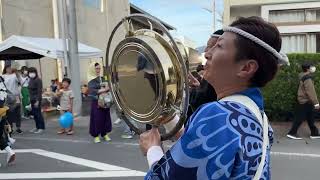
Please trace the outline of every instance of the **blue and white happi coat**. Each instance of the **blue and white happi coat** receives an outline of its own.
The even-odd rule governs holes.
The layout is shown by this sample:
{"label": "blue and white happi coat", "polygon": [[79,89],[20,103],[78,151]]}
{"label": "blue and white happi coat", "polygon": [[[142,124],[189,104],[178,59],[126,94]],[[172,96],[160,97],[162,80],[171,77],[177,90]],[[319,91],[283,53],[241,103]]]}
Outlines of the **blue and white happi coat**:
{"label": "blue and white happi coat", "polygon": [[[262,126],[252,112],[242,104],[225,101],[213,102],[206,104],[201,107],[193,114],[188,123],[182,136],[171,149],[167,151],[162,159],[152,166],[144,180],[227,180],[231,179],[238,180],[249,180],[253,178],[255,174],[262,156],[263,133]],[[259,88],[250,88],[238,94],[245,95],[252,99],[263,112],[263,98]],[[266,160],[263,173],[260,179],[265,180],[271,179],[270,168],[270,146],[268,146]],[[273,141],[273,131],[269,125],[269,135],[270,145]]]}

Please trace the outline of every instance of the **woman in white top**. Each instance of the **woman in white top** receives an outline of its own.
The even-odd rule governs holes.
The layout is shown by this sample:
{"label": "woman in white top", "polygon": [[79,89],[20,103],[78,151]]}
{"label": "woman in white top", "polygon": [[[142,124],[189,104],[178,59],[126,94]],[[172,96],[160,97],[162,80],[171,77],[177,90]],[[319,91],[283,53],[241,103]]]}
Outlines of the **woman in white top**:
{"label": "woman in white top", "polygon": [[20,85],[19,87],[20,82],[17,76],[13,71],[10,65],[8,65],[4,68],[2,77],[4,78],[6,87],[7,87],[8,92],[8,96],[7,101],[9,108],[9,110],[7,114],[9,123],[10,123],[11,127],[13,123],[15,123],[17,128],[16,132],[20,134],[22,133],[22,130],[20,129],[21,125],[21,112],[20,93]]}

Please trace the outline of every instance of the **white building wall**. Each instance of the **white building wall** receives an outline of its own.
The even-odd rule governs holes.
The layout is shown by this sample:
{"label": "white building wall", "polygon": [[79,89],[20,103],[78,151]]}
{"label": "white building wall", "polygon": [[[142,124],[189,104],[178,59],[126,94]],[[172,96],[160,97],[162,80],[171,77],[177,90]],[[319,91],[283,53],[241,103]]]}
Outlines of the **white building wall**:
{"label": "white building wall", "polygon": [[[129,4],[128,0],[119,0],[113,1],[107,0],[103,0],[102,6],[102,11],[93,7],[89,7],[84,5],[81,1],[77,1],[77,12],[78,34],[78,40],[81,42],[100,49],[103,50],[104,58],[103,56],[104,63],[102,64],[106,65],[106,58],[105,58],[107,43],[110,36],[111,32],[117,23],[123,18],[129,14]],[[81,79],[82,83],[86,83],[88,81],[87,76],[89,64],[93,62],[101,62],[101,59],[92,59],[90,60],[82,60],[80,64],[81,70]],[[124,34],[120,35],[124,36]],[[118,38],[120,38],[119,34]]]}
{"label": "white building wall", "polygon": [[[227,0],[225,7],[225,14],[224,21],[226,26],[226,23],[230,23],[235,20],[239,16],[247,17],[252,16],[260,16],[266,20],[271,21],[270,14],[271,11],[277,11],[281,10],[287,11],[289,10],[320,9],[320,1],[289,1],[258,1],[240,1]],[[319,44],[319,38],[316,34],[320,32],[320,22],[302,22],[304,21],[294,23],[291,16],[291,20],[288,20],[288,23],[280,23],[276,24],[279,30],[283,37],[283,48],[284,52],[304,52],[315,53],[318,48],[316,44]],[[278,16],[273,16],[274,19]],[[284,16],[280,17],[284,19]]]}
{"label": "white building wall", "polygon": [[[54,35],[53,23],[52,10],[52,5],[51,0],[2,0],[2,36],[4,40],[12,35],[32,36],[43,37],[53,37]],[[57,74],[56,61],[49,58],[41,58],[42,70],[42,77],[44,86],[49,86],[50,80],[56,78]],[[38,60],[30,60],[19,64],[23,65],[32,66],[37,68],[40,73],[40,68]]]}
{"label": "white building wall", "polygon": [[[12,35],[32,36],[55,38],[53,15],[52,0],[2,0],[2,36],[4,40]],[[108,39],[113,28],[123,17],[129,14],[129,4],[128,0],[99,0],[102,5],[102,9],[101,6],[97,8],[86,6],[82,0],[76,0],[78,32],[78,40],[81,42],[100,49],[104,51],[105,54]],[[56,60],[48,58],[42,58],[41,63],[43,78],[42,76],[44,86],[49,86],[51,78],[52,79],[58,78],[58,72]],[[90,62],[96,61],[101,62],[101,59],[93,59],[89,60],[81,60],[80,65],[80,76],[82,84],[87,82],[87,73]],[[27,61],[20,61],[20,64],[35,67],[40,71],[39,60],[29,60]],[[118,39],[124,35],[124,29],[122,33],[118,34],[115,39]]]}

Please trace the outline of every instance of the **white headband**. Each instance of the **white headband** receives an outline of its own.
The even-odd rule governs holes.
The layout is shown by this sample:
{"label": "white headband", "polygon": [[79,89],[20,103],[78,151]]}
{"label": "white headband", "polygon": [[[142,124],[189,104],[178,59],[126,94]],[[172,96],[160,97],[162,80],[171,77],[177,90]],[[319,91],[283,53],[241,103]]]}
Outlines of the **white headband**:
{"label": "white headband", "polygon": [[211,34],[211,37],[215,37],[218,38],[222,35],[214,34],[215,33]]}
{"label": "white headband", "polygon": [[286,54],[278,52],[272,47],[260,39],[249,33],[238,28],[234,27],[226,27],[222,29],[224,30],[222,31],[227,32],[232,32],[242,36],[250,40],[259,45],[271,53],[276,57],[277,57],[279,64],[287,65],[291,65],[290,64],[288,57],[287,58]]}

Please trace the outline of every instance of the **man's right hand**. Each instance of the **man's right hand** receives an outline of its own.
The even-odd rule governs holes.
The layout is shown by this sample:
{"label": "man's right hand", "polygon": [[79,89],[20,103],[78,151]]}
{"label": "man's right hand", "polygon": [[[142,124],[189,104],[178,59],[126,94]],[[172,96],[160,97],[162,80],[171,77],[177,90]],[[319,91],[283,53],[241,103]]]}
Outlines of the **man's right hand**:
{"label": "man's right hand", "polygon": [[200,86],[200,82],[189,72],[188,76],[189,84],[190,87],[196,87]]}

